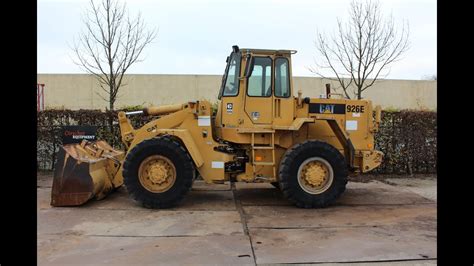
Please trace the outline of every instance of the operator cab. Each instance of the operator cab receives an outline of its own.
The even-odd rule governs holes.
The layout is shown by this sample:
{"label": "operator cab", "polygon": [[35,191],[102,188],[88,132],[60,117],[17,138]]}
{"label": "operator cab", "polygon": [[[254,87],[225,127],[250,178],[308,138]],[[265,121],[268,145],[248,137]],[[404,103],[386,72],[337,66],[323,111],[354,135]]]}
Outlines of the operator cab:
{"label": "operator cab", "polygon": [[293,50],[275,50],[240,48],[234,45],[231,54],[227,57],[225,69],[218,98],[220,102],[216,116],[216,127],[221,128],[223,133],[240,128],[256,128],[271,129],[277,126],[290,126],[294,119],[294,111],[295,97],[293,97],[293,88],[291,68],[291,55],[297,52]]}

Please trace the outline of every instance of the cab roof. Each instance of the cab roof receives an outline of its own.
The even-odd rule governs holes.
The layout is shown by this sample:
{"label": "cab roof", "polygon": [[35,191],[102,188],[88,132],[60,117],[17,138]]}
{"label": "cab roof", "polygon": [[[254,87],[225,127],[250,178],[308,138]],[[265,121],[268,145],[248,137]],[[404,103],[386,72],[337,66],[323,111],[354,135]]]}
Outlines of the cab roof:
{"label": "cab roof", "polygon": [[245,53],[265,54],[294,54],[298,51],[294,50],[274,49],[264,49],[246,48],[241,48],[240,50]]}
{"label": "cab roof", "polygon": [[294,54],[298,51],[294,50],[290,50],[278,49],[279,50],[273,49],[262,49],[248,48],[244,48],[240,49],[237,45],[233,45],[232,48],[234,52],[240,51],[243,53],[263,54],[273,55],[274,54],[284,54],[289,55]]}

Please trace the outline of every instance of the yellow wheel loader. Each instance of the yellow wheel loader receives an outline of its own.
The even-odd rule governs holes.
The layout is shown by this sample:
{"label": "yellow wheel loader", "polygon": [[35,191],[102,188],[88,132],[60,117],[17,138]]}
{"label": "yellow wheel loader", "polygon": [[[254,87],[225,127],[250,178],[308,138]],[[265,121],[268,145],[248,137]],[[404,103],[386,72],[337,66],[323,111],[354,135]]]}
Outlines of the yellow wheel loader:
{"label": "yellow wheel loader", "polygon": [[[80,205],[91,199],[101,199],[124,183],[131,198],[149,208],[167,208],[177,205],[189,190],[198,174],[206,183],[241,182],[268,182],[279,188],[287,199],[300,208],[318,208],[330,205],[344,192],[349,175],[368,172],[381,164],[383,153],[374,149],[374,134],[378,129],[380,121],[380,107],[373,108],[370,100],[351,100],[330,92],[330,87],[326,87],[326,94],[318,98],[303,97],[300,90],[295,98],[290,57],[297,51],[289,50],[241,49],[234,45],[227,62],[218,97],[218,108],[215,114],[208,101],[192,101],[180,104],[146,108],[135,112],[119,112],[118,117],[122,140],[127,151],[115,150],[103,141],[66,145],[60,149],[54,175],[51,206],[69,206]],[[154,120],[139,128],[133,128],[128,117],[132,115],[157,116]]]}

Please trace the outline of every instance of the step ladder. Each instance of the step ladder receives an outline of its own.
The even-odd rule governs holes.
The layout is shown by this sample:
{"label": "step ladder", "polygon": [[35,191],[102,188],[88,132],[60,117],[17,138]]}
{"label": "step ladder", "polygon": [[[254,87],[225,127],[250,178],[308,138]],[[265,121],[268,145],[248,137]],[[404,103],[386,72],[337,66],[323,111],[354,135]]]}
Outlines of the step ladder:
{"label": "step ladder", "polygon": [[[275,136],[274,138],[275,131],[273,130],[269,130],[267,131],[260,131],[250,132],[251,134],[251,139],[252,157],[252,161],[253,173],[255,174],[256,170],[256,166],[272,166],[273,172],[273,179],[276,179],[276,175],[275,154]],[[271,150],[272,152],[272,161],[267,161],[263,162],[255,160],[255,150]],[[255,145],[255,134],[269,134],[271,135],[270,140],[270,145]]]}

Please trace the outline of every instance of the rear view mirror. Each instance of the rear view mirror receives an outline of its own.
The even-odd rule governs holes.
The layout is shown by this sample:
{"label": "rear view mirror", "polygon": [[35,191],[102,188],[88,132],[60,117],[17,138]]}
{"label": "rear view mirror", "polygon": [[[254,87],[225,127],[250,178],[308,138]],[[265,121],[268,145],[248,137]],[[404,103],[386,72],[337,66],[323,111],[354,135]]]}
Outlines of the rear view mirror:
{"label": "rear view mirror", "polygon": [[254,57],[252,57],[249,55],[247,55],[247,62],[245,71],[244,76],[246,78],[250,77],[251,73],[252,73],[254,65]]}

